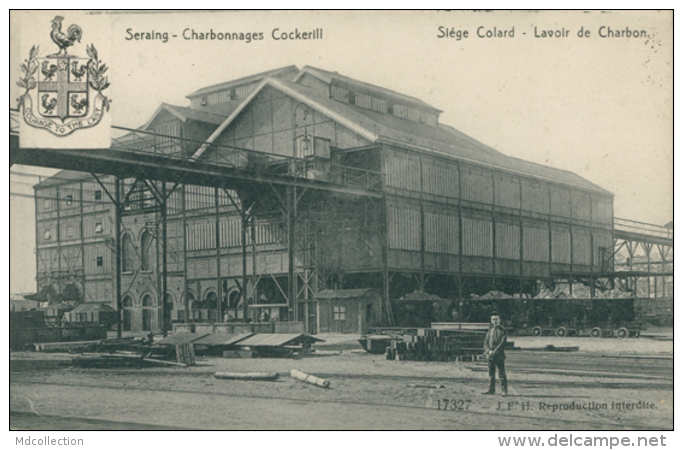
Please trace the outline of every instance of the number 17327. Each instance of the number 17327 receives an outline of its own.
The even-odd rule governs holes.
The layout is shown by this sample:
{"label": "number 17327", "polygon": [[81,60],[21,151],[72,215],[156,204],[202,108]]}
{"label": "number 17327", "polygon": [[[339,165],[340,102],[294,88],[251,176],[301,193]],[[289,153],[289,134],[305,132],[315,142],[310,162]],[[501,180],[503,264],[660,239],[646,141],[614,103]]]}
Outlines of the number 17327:
{"label": "number 17327", "polygon": [[437,409],[445,411],[464,411],[468,410],[471,402],[471,400],[446,399],[445,399],[437,399]]}

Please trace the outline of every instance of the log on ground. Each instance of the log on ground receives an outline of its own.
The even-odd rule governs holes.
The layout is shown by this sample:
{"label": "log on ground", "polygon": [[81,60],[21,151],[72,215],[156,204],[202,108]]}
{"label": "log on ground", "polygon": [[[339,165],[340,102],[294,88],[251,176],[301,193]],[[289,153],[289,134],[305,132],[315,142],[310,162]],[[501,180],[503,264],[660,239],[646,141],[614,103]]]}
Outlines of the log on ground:
{"label": "log on ground", "polygon": [[330,381],[326,380],[310,375],[304,373],[293,368],[290,373],[291,376],[296,379],[301,381],[321,387],[326,388],[330,387]]}
{"label": "log on ground", "polygon": [[215,372],[215,379],[238,380],[268,381],[273,381],[277,380],[278,376],[278,372]]}

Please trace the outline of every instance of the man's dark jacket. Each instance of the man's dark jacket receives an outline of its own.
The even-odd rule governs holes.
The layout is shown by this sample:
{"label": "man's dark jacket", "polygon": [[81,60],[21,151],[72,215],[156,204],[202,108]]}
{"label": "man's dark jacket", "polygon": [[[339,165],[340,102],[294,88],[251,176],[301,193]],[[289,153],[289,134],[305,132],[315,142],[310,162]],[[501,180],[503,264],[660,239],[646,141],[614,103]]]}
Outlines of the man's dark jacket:
{"label": "man's dark jacket", "polygon": [[507,331],[501,326],[497,326],[489,329],[486,334],[484,341],[484,348],[489,354],[488,359],[496,359],[503,360],[506,358],[504,350],[504,347],[507,340]]}

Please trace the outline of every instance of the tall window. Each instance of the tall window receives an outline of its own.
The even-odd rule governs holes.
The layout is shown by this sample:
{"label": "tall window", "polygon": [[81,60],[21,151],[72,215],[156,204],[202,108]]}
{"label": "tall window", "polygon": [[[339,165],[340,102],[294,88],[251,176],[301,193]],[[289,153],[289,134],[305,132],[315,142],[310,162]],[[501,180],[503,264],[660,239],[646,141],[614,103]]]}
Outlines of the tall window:
{"label": "tall window", "polygon": [[135,248],[131,236],[125,233],[122,237],[122,272],[130,272],[134,270],[134,260]]}
{"label": "tall window", "polygon": [[146,271],[151,270],[152,262],[152,246],[153,240],[152,236],[149,232],[145,231],[141,237],[141,270]]}

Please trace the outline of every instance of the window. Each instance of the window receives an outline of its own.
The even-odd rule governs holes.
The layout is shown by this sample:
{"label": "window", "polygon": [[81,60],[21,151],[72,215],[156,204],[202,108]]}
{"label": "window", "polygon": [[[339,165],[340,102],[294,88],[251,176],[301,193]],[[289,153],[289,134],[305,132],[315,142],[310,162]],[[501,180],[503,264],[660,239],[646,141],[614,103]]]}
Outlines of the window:
{"label": "window", "polygon": [[51,240],[51,231],[50,229],[46,229],[44,233],[44,240]]}
{"label": "window", "polygon": [[96,259],[96,266],[99,267],[103,267],[103,257],[101,256],[97,256]]}
{"label": "window", "polygon": [[122,237],[122,272],[131,272],[135,269],[134,264],[134,260],[135,248],[133,242],[129,234],[124,234]]}
{"label": "window", "polygon": [[342,321],[346,320],[346,307],[344,306],[333,306],[333,317],[335,321]]}
{"label": "window", "polygon": [[372,108],[372,98],[371,96],[366,94],[356,93],[355,96],[355,105],[363,108],[370,109]]}
{"label": "window", "polygon": [[141,244],[141,270],[146,271],[151,270],[152,254],[152,236],[149,232],[145,231],[142,235],[140,240]]}
{"label": "window", "polygon": [[94,200],[101,200],[102,198],[102,192],[101,190],[97,190],[95,191],[94,192]]}
{"label": "window", "polygon": [[100,222],[99,222],[95,224],[95,233],[99,233],[98,234],[103,232],[103,224]]}
{"label": "window", "polygon": [[44,202],[44,210],[49,210],[50,208],[50,201],[49,199],[45,199]]}
{"label": "window", "polygon": [[331,89],[331,95],[333,99],[346,103],[349,103],[349,92],[347,89],[337,86],[333,85]]}
{"label": "window", "polygon": [[71,206],[73,203],[73,195],[66,195],[65,197],[67,206]]}
{"label": "window", "polygon": [[66,232],[67,238],[73,238],[74,234],[74,228],[72,227],[67,227],[67,231]]}

